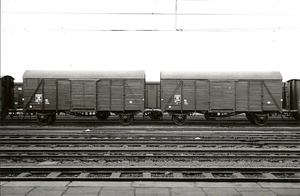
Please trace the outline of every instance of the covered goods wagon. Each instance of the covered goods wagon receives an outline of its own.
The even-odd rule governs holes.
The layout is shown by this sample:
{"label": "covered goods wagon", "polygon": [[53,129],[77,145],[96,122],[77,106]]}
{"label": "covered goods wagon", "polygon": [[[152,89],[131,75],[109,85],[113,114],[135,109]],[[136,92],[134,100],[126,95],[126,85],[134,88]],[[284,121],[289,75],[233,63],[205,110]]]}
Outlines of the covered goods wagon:
{"label": "covered goods wagon", "polygon": [[173,121],[177,124],[184,124],[188,115],[195,112],[204,114],[207,120],[213,120],[217,117],[229,116],[244,113],[251,122],[255,124],[265,124],[270,113],[282,113],[282,77],[280,72],[179,72],[161,71],[161,107],[163,112],[168,112],[172,117]]}
{"label": "covered goods wagon", "polygon": [[55,121],[55,114],[62,112],[73,114],[78,114],[82,113],[95,114],[99,119],[103,120],[107,119],[111,112],[118,115],[119,119],[122,124],[131,124],[135,114],[144,110],[144,97],[145,75],[145,71],[63,71],[27,70],[23,76],[23,83],[24,109],[28,112],[37,113],[39,123],[44,124],[48,124]]}

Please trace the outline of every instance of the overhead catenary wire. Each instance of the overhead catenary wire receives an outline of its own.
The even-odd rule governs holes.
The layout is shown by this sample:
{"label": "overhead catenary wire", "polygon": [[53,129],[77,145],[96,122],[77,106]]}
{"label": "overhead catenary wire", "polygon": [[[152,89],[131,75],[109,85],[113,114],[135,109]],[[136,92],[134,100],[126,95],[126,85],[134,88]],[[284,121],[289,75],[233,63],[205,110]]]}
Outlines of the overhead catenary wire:
{"label": "overhead catenary wire", "polygon": [[[175,17],[171,20],[166,22],[166,28],[163,28],[161,24],[159,27],[149,27],[151,28],[135,26],[136,28],[128,26],[126,27],[119,28],[117,23],[115,28],[100,26],[93,28],[81,28],[64,27],[60,28],[52,27],[47,27],[43,30],[68,31],[188,31],[211,32],[229,32],[252,31],[267,31],[290,30],[300,30],[300,25],[292,25],[288,26],[277,24],[273,26],[264,27],[260,26],[253,26],[238,28],[240,27],[233,27],[221,28],[222,24],[219,29],[217,25],[217,27],[205,27],[182,26],[182,17],[189,16],[187,17],[196,16],[194,17],[203,16],[230,16],[237,17],[250,16],[256,17],[262,16],[271,17],[284,16],[299,17],[300,13],[287,13],[274,12],[264,13],[254,13],[256,12],[243,13],[236,10],[232,13],[220,12],[185,12],[179,11],[179,7],[178,0],[175,0],[175,7],[167,12],[112,12],[76,11],[15,11],[11,10],[7,11],[3,11],[0,13],[11,15],[9,14],[48,15],[56,15],[60,17],[59,15],[99,15],[102,17],[115,15],[117,17],[128,16],[132,16],[133,18],[141,16],[166,16]],[[34,26],[34,30],[40,30],[39,26]],[[26,28],[25,26],[24,30],[28,31],[32,27]],[[170,23],[174,23],[171,25],[174,28],[170,27]],[[178,23],[178,18],[180,21],[180,26]],[[134,22],[136,21],[132,21],[133,26],[135,25]],[[194,18],[197,23],[199,20]],[[130,21],[131,18],[125,20]],[[206,21],[207,19],[201,21]]]}
{"label": "overhead catenary wire", "polygon": [[193,12],[182,12],[178,13],[177,9],[177,5],[176,8],[175,13],[167,12],[36,12],[16,11],[18,12],[10,11],[5,11],[1,13],[4,14],[47,14],[52,15],[50,14],[57,15],[169,15],[173,16],[180,15],[196,15],[194,16],[201,15],[206,15],[227,16],[225,15],[232,16],[300,16],[300,14],[293,14],[295,13],[290,14],[284,13],[286,14],[274,13],[270,13],[266,14],[262,13],[216,13],[206,12],[208,13],[200,12],[199,13]]}

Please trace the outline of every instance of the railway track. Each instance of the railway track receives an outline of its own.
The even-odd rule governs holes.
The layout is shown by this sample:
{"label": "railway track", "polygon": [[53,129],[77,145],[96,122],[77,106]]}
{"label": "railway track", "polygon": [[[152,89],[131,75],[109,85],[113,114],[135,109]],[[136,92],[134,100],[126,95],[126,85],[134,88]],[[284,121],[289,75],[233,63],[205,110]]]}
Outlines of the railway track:
{"label": "railway track", "polygon": [[127,139],[117,140],[100,140],[92,139],[92,141],[88,141],[85,139],[77,139],[73,140],[67,139],[60,139],[59,141],[43,139],[18,139],[12,140],[6,139],[2,139],[0,146],[29,147],[71,147],[75,146],[86,147],[145,147],[160,147],[163,141],[163,145],[167,147],[201,147],[215,147],[219,146],[226,147],[240,146],[257,147],[266,146],[273,147],[284,146],[287,148],[293,148],[300,144],[300,140],[294,140],[288,139],[282,140],[278,139],[269,141],[265,140],[248,139],[236,141],[228,140],[214,140],[212,139],[199,142],[197,138],[196,141],[186,140],[168,140],[168,141],[160,140],[150,141],[146,140],[140,141],[142,140]]}
{"label": "railway track", "polygon": [[43,149],[26,149],[22,148],[20,149],[1,149],[0,160],[13,160],[17,161],[24,160],[33,159],[39,162],[48,159],[55,161],[68,161],[81,160],[81,162],[96,162],[100,160],[105,161],[133,161],[137,162],[146,161],[172,160],[179,161],[190,161],[195,160],[199,161],[216,160],[290,160],[296,162],[300,161],[300,149],[284,149],[286,150],[278,149],[228,149],[207,149],[185,148],[181,149],[175,148],[143,148],[145,149],[137,148],[103,148],[99,149],[91,148],[81,149],[77,148]]}
{"label": "railway track", "polygon": [[189,167],[154,167],[156,166],[148,167],[99,167],[95,166],[91,167],[84,166],[80,167],[65,166],[65,167],[46,166],[40,167],[15,167],[9,166],[7,167],[1,166],[1,171],[0,180],[3,181],[97,181],[101,180],[118,181],[135,181],[139,180],[148,181],[152,181],[156,180],[163,181],[205,181],[224,182],[224,181],[233,182],[300,182],[300,176],[299,169],[295,168],[223,168],[213,167],[209,168]]}
{"label": "railway track", "polygon": [[294,133],[285,134],[279,133],[261,133],[261,134],[245,132],[239,133],[232,133],[228,134],[220,133],[218,135],[214,135],[202,132],[200,133],[175,133],[168,136],[164,136],[169,133],[145,132],[122,132],[124,133],[116,132],[109,132],[78,133],[75,136],[68,133],[56,135],[53,133],[43,133],[36,137],[37,132],[27,133],[26,136],[19,133],[18,134],[8,133],[0,133],[0,140],[1,138],[0,146],[5,147],[13,146],[14,147],[24,147],[28,146],[43,147],[66,147],[70,146],[91,147],[122,147],[126,146],[135,147],[143,146],[150,147],[158,147],[162,145],[170,147],[200,147],[214,147],[218,146],[227,147],[235,146],[262,147],[260,146],[269,147],[273,147],[284,146],[288,148],[294,148],[300,144],[300,134]]}
{"label": "railway track", "polygon": [[21,181],[32,180],[71,180],[110,180],[123,181],[130,180],[201,181],[249,181],[282,182],[300,182],[300,149],[299,145],[300,135],[298,128],[290,127],[264,127],[260,128],[246,127],[242,130],[238,127],[206,127],[200,128],[195,126],[169,127],[140,126],[118,127],[24,127],[20,126],[8,127],[3,126],[0,132],[0,145],[1,149],[0,156],[0,180],[17,180]]}
{"label": "railway track", "polygon": [[[68,128],[51,128],[40,130],[40,128],[32,127],[20,130],[17,128],[7,129],[0,132],[0,147],[51,147],[127,147],[176,147],[180,148],[191,147],[248,147],[256,148],[260,147],[267,148],[278,148],[282,147],[289,148],[295,148],[299,147],[300,141],[300,131],[296,128],[289,128],[288,131],[279,131],[283,128],[277,130],[273,128],[264,129],[254,131],[246,128],[242,131],[238,128],[230,128],[230,132],[227,128],[202,128],[201,131],[196,131],[198,127],[182,127],[178,129],[171,127],[167,129],[159,127],[131,127],[127,129],[96,128],[83,130],[83,128],[78,129]],[[172,131],[167,130],[172,128]]]}

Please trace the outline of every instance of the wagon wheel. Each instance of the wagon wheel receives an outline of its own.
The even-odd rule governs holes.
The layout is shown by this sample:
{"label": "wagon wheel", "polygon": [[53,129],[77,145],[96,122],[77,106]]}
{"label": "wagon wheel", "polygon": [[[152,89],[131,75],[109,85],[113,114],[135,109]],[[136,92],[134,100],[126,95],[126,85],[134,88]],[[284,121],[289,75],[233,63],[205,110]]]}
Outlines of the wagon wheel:
{"label": "wagon wheel", "polygon": [[212,115],[207,112],[205,112],[204,116],[207,121],[212,121],[216,120],[216,118],[211,116]]}
{"label": "wagon wheel", "polygon": [[53,115],[49,114],[38,114],[37,117],[37,119],[40,125],[47,125],[53,122]]}
{"label": "wagon wheel", "polygon": [[122,125],[129,125],[133,122],[134,118],[134,115],[131,113],[126,114],[122,113],[120,114],[119,115],[119,120]]}
{"label": "wagon wheel", "polygon": [[187,117],[187,115],[185,114],[173,114],[172,117],[173,122],[177,125],[184,125],[186,121]]}
{"label": "wagon wheel", "polygon": [[97,119],[100,120],[107,120],[108,116],[109,118],[110,113],[108,112],[97,112],[96,115]]}
{"label": "wagon wheel", "polygon": [[267,123],[268,119],[268,114],[255,114],[253,115],[254,119],[254,123],[257,125],[265,125]]}

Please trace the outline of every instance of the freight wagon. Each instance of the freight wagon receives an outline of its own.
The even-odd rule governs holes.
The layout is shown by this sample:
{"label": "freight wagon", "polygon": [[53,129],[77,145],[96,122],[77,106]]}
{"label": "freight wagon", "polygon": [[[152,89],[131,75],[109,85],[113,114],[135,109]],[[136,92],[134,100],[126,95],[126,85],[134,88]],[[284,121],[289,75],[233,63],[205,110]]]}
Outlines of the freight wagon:
{"label": "freight wagon", "polygon": [[14,107],[15,111],[23,109],[23,83],[19,82],[15,82],[14,85]]}
{"label": "freight wagon", "polygon": [[278,72],[177,72],[163,71],[161,74],[161,106],[162,112],[168,112],[172,117],[174,123],[181,125],[185,123],[188,115],[195,112],[204,114],[207,120],[215,120],[216,117],[222,117],[245,113],[250,122],[260,125],[267,123],[269,114],[282,112],[282,75]]}
{"label": "freight wagon", "polygon": [[4,76],[0,78],[0,117],[1,120],[6,118],[5,117],[8,115],[10,109],[14,108],[14,99],[13,101],[14,93],[14,78],[10,76]]}
{"label": "freight wagon", "polygon": [[296,79],[293,79],[283,83],[283,91],[282,89],[283,95],[282,94],[283,100],[283,113],[285,113],[290,116],[292,116],[297,120],[299,121],[300,119],[300,80]]}
{"label": "freight wagon", "polygon": [[163,113],[168,113],[172,116],[172,120],[178,125],[183,125],[191,113],[202,113],[207,120],[214,120],[218,117],[226,117],[244,113],[251,123],[261,125],[267,123],[269,116],[275,114],[290,116],[299,121],[300,117],[300,80],[294,79],[282,83],[282,75],[278,72],[179,72],[161,71],[160,82],[145,82],[145,71],[45,71],[29,70],[23,74],[23,83],[14,83],[14,77],[8,76],[1,78],[1,90],[0,99],[1,119],[5,118],[10,112],[12,116],[17,113],[26,114],[37,114],[38,122],[43,125],[53,123],[60,112],[76,115],[94,115],[100,120],[105,120],[112,114],[117,115],[122,124],[127,125],[132,123],[136,114],[142,112],[143,116],[148,116],[153,120],[162,118]]}
{"label": "freight wagon", "polygon": [[144,110],[144,98],[145,76],[144,71],[41,71],[29,70],[24,73],[23,78],[24,111],[28,113],[37,113],[37,117],[40,124],[47,124],[55,122],[56,114],[61,112],[73,114],[84,113],[95,114],[99,120],[105,120],[112,112],[119,116],[119,119],[122,124],[129,124],[134,120],[134,115]]}

